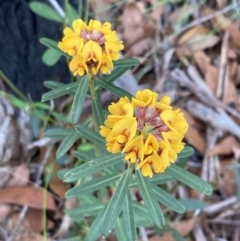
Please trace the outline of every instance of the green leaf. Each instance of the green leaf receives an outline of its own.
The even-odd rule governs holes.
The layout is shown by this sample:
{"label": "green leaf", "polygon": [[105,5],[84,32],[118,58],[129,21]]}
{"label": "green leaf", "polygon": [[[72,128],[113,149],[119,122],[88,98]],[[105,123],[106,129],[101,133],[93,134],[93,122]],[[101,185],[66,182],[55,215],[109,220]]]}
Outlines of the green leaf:
{"label": "green leaf", "polygon": [[59,128],[55,127],[57,128],[53,127],[55,128],[51,128],[47,130],[44,134],[44,137],[47,137],[55,139],[62,139],[64,138],[71,133],[72,135],[73,131],[72,129]]}
{"label": "green leaf", "polygon": [[99,99],[95,98],[94,98],[92,102],[92,108],[93,112],[98,128],[99,130],[99,128],[104,122],[104,117],[101,105],[99,104],[101,103]]}
{"label": "green leaf", "polygon": [[136,201],[133,202],[134,213],[135,223],[136,223],[136,227],[147,227],[152,225],[154,223],[149,215],[148,211],[145,205],[142,204]]}
{"label": "green leaf", "polygon": [[100,225],[102,222],[104,213],[106,209],[106,206],[105,206],[94,221],[91,226],[90,230],[88,232],[86,238],[85,236],[85,241],[92,241],[97,240],[101,233],[101,225]]}
{"label": "green leaf", "polygon": [[63,180],[64,179],[64,175],[70,170],[72,169],[69,168],[63,168],[59,170],[57,174],[57,175],[59,178],[59,179]]}
{"label": "green leaf", "polygon": [[183,199],[179,200],[181,204],[185,207],[186,210],[190,211],[194,211],[198,209],[203,209],[208,206],[208,203],[197,199]]}
{"label": "green leaf", "polygon": [[98,84],[99,84],[104,88],[107,90],[108,90],[114,94],[118,97],[120,97],[127,96],[130,100],[132,97],[132,95],[128,92],[110,83],[103,80],[97,79]]}
{"label": "green leaf", "polygon": [[100,158],[94,159],[83,164],[69,171],[65,176],[65,182],[72,182],[77,180],[85,176],[90,175],[94,173],[117,163],[124,160],[124,155],[120,154],[111,154]]}
{"label": "green leaf", "polygon": [[82,196],[80,197],[79,197],[81,205],[97,204],[102,204],[100,200],[96,197],[91,194],[87,194]]}
{"label": "green leaf", "polygon": [[43,63],[47,65],[47,66],[51,66],[55,65],[60,58],[61,58],[62,54],[60,52],[50,48],[48,49],[46,49],[42,56],[42,59]]}
{"label": "green leaf", "polygon": [[136,171],[137,175],[137,178],[140,190],[145,204],[149,212],[149,214],[152,218],[156,225],[160,227],[164,224],[164,218],[160,208],[159,204],[157,200],[151,184],[148,178],[143,177],[141,172],[140,171]]}
{"label": "green leaf", "polygon": [[131,68],[129,67],[117,67],[117,68],[113,70],[109,76],[105,77],[103,81],[108,82],[106,83],[111,83],[118,79],[121,76],[127,71]]}
{"label": "green leaf", "polygon": [[78,139],[80,138],[79,134],[73,129],[64,139],[61,143],[59,147],[58,148],[56,155],[57,159],[58,158],[64,155],[73,145],[77,140]]}
{"label": "green leaf", "polygon": [[189,146],[185,146],[183,150],[178,154],[178,158],[180,159],[183,158],[188,157],[194,154],[194,149],[193,148]]}
{"label": "green leaf", "polygon": [[185,212],[185,208],[184,207],[181,203],[159,187],[155,185],[152,185],[153,189],[158,200],[160,202],[164,205],[170,209],[175,211],[179,213],[183,213]]}
{"label": "green leaf", "polygon": [[79,81],[79,84],[74,98],[70,114],[70,120],[73,125],[77,123],[78,122],[82,111],[83,105],[87,96],[89,83],[89,77],[90,76],[86,75]]}
{"label": "green leaf", "polygon": [[70,56],[63,52],[58,48],[58,43],[55,41],[51,39],[47,38],[41,38],[39,41],[44,45],[48,47],[49,48],[53,49],[57,51],[63,55],[69,58],[70,58]]}
{"label": "green leaf", "polygon": [[128,190],[123,207],[123,217],[125,229],[126,235],[127,233],[128,241],[131,241],[136,240],[136,229],[134,216],[133,207],[133,202],[131,196],[131,192]]}
{"label": "green leaf", "polygon": [[66,208],[65,213],[69,216],[74,220],[78,221],[84,217],[89,216],[91,216],[98,215],[100,212],[105,206],[105,204],[100,203],[97,203],[93,204],[83,205],[77,208],[71,209],[67,209]]}
{"label": "green leaf", "polygon": [[79,15],[75,9],[68,3],[67,2],[66,9],[66,13],[68,20],[68,24],[71,28],[72,25],[72,22],[77,19],[80,18]]}
{"label": "green leaf", "polygon": [[49,20],[50,20],[62,23],[62,19],[61,17],[54,9],[46,4],[42,3],[38,1],[33,1],[29,3],[29,8],[36,14]]}
{"label": "green leaf", "polygon": [[[126,235],[126,232],[124,223],[122,218],[118,218],[117,220],[115,229],[117,237],[117,240],[122,241],[128,241],[128,239]],[[131,241],[133,241],[132,239]]]}
{"label": "green leaf", "polygon": [[84,194],[91,193],[95,191],[110,185],[111,184],[112,184],[120,178],[120,175],[105,175],[99,178],[95,178],[91,180],[86,182],[82,182],[78,185],[69,190],[66,194],[65,193],[66,198],[70,198],[77,197]]}
{"label": "green leaf", "polygon": [[170,182],[174,180],[174,178],[168,174],[166,173],[161,173],[157,174],[154,174],[154,176],[148,180],[152,181],[151,182],[151,183],[156,184],[162,184]]}
{"label": "green leaf", "polygon": [[190,187],[206,195],[210,195],[212,192],[212,187],[211,185],[195,175],[178,166],[174,164],[172,164],[166,169],[166,173],[167,173],[185,184]]}
{"label": "green leaf", "polygon": [[43,85],[48,88],[51,89],[55,89],[66,85],[60,82],[49,80],[48,81],[44,81]]}
{"label": "green leaf", "polygon": [[120,59],[116,61],[113,61],[114,67],[130,67],[135,66],[140,64],[139,60],[134,58],[123,58],[125,59]]}
{"label": "green leaf", "polygon": [[72,82],[74,83],[70,83],[65,85],[52,90],[44,94],[43,93],[42,100],[43,102],[53,99],[57,98],[58,97],[63,96],[67,94],[71,94],[74,90],[75,92],[77,88],[79,83],[77,82]]}
{"label": "green leaf", "polygon": [[176,241],[185,241],[185,240],[181,234],[174,228],[169,226],[169,230]]}
{"label": "green leaf", "polygon": [[129,188],[130,175],[130,171],[126,171],[122,176],[110,201],[103,216],[101,228],[102,233],[106,236],[110,234],[111,230],[113,229],[121,211],[124,203],[124,200],[127,194],[127,192]]}
{"label": "green leaf", "polygon": [[100,135],[99,133],[91,129],[86,126],[82,125],[79,125],[75,126],[76,131],[83,137],[102,147],[105,147],[106,145],[105,139],[101,136]]}
{"label": "green leaf", "polygon": [[96,158],[96,157],[93,151],[86,151],[76,150],[78,151],[74,151],[73,154],[75,157],[79,159],[84,161],[85,162],[93,159]]}

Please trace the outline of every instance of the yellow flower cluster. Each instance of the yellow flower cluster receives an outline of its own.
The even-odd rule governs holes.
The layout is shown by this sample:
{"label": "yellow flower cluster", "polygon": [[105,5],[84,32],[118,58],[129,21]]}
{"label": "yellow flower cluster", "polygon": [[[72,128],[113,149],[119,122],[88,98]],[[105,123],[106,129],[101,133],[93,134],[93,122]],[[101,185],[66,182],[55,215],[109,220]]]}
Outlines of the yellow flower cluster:
{"label": "yellow flower cluster", "polygon": [[113,68],[113,60],[118,60],[120,56],[118,52],[124,48],[122,41],[119,41],[118,37],[115,31],[111,31],[111,25],[108,21],[103,24],[97,20],[90,20],[88,25],[80,19],[74,21],[72,25],[73,29],[66,27],[63,32],[64,36],[61,42],[59,42],[58,47],[64,52],[73,57],[71,61],[69,66],[74,75],[78,75],[82,76],[86,73],[90,73],[96,75],[100,71],[104,74],[112,73],[111,72]]}
{"label": "yellow flower cluster", "polygon": [[100,134],[106,138],[106,142],[107,150],[112,153],[126,153],[125,160],[132,164],[136,164],[136,169],[141,169],[143,176],[153,177],[153,173],[163,173],[167,167],[177,159],[177,154],[184,148],[184,144],[182,141],[187,130],[188,125],[180,109],[174,111],[170,105],[171,99],[166,96],[159,100],[158,99],[158,94],[147,89],[142,91],[138,91],[135,98],[130,101],[127,97],[122,98],[116,103],[112,103],[108,108],[110,114],[105,121],[103,126],[101,126]]}

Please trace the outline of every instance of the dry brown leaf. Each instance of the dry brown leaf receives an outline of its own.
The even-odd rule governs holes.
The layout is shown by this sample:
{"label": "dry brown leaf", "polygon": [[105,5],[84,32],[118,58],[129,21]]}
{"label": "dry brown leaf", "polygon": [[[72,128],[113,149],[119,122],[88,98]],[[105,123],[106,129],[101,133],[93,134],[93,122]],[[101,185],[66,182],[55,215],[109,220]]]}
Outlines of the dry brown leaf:
{"label": "dry brown leaf", "polygon": [[21,186],[17,187],[7,187],[3,189],[0,190],[0,192],[1,202],[22,205],[26,205],[26,206],[38,209],[42,209],[44,208],[50,210],[56,210],[56,206],[53,198],[51,194],[43,189],[39,187],[29,186]]}
{"label": "dry brown leaf", "polygon": [[235,147],[239,148],[240,146],[240,144],[235,137],[231,136],[228,136],[223,139],[217,144],[214,147],[209,153],[210,156],[217,155],[228,155],[233,153],[233,148]]}
{"label": "dry brown leaf", "polygon": [[196,6],[192,5],[186,5],[180,8],[177,8],[174,12],[170,14],[167,20],[169,21],[172,26],[173,26],[180,22],[188,16],[192,14],[195,10],[196,12]]}
{"label": "dry brown leaf", "polygon": [[163,13],[164,9],[164,5],[159,5],[159,4],[158,0],[148,0],[148,2],[150,2],[152,6],[152,8],[151,15],[153,19],[157,22],[159,22]]}
{"label": "dry brown leaf", "polygon": [[56,166],[55,164],[53,172],[53,177],[50,183],[49,184],[52,191],[57,194],[60,198],[64,198],[65,196],[65,194],[68,190],[69,189],[68,184],[59,179],[59,177],[57,175],[58,170],[60,170],[60,168],[57,164]]}
{"label": "dry brown leaf", "polygon": [[[186,236],[193,228],[195,224],[198,219],[197,218],[193,218],[186,221],[181,221],[174,223],[176,224],[170,225],[174,228],[183,236]],[[150,241],[175,241],[175,240],[170,233],[165,233],[162,237],[156,236],[153,237],[148,240]]]}
{"label": "dry brown leaf", "polygon": [[193,55],[193,57],[194,59],[200,69],[201,72],[204,77],[206,83],[210,90],[215,94],[217,89],[218,81],[218,71],[216,67],[210,64],[210,60],[208,56],[204,53],[201,51],[198,52]]}
{"label": "dry brown leaf", "polygon": [[13,186],[23,186],[28,184],[29,179],[30,175],[30,171],[28,167],[24,164],[18,166],[14,172],[11,179],[7,184],[8,187]]}
{"label": "dry brown leaf", "polygon": [[219,37],[212,35],[200,34],[196,34],[196,35],[186,42],[184,42],[181,46],[177,47],[176,52],[179,58],[183,57],[184,56],[191,56],[198,51],[215,46],[219,41],[220,40]]}
{"label": "dry brown leaf", "polygon": [[31,208],[29,208],[26,214],[25,218],[23,222],[24,227],[28,228],[29,229],[34,232],[39,233],[42,231],[43,225],[43,216],[44,214],[42,210],[35,209]]}
{"label": "dry brown leaf", "polygon": [[196,149],[202,154],[204,154],[206,150],[206,143],[202,134],[199,133],[203,132],[199,129],[199,121],[194,118],[190,113],[183,109],[182,108],[182,112],[183,112],[189,126],[188,129],[187,133],[185,134],[185,138],[189,144],[193,146]]}
{"label": "dry brown leaf", "polygon": [[138,40],[144,36],[144,27],[143,29],[144,21],[144,16],[142,11],[138,4],[137,5],[134,1],[133,3],[128,4],[124,9],[122,20],[123,30],[123,36],[125,45],[129,46],[130,45]]}
{"label": "dry brown leaf", "polygon": [[236,104],[237,102],[237,90],[232,80],[228,80],[227,83],[227,85],[224,89],[224,95],[223,102],[227,104],[234,103]]}

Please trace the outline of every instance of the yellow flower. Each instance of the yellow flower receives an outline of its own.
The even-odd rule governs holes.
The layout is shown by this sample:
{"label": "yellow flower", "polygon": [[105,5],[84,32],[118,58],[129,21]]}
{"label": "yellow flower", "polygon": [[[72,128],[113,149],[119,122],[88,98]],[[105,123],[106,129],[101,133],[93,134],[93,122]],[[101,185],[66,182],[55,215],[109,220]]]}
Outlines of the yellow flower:
{"label": "yellow flower", "polygon": [[141,91],[138,91],[135,98],[130,101],[127,97],[122,98],[116,103],[112,103],[108,109],[110,113],[101,128],[100,134],[106,138],[106,142],[107,150],[113,153],[121,152],[126,153],[125,160],[131,165],[135,165],[135,169],[141,169],[142,175],[147,177],[152,177],[154,173],[161,173],[165,171],[167,167],[177,159],[177,154],[183,149],[184,145],[182,141],[187,130],[188,126],[183,114],[180,110],[172,110],[170,98],[166,96],[158,100],[158,94],[149,90],[145,90]]}
{"label": "yellow flower", "polygon": [[73,58],[70,63],[70,69],[75,75],[79,75],[81,76],[89,72],[94,75],[98,74],[99,71],[104,74],[110,74],[113,68],[113,61],[118,60],[120,56],[118,52],[124,48],[122,41],[119,41],[118,37],[115,31],[111,31],[111,24],[107,22],[103,24],[97,20],[90,20],[88,25],[80,19],[74,21],[72,25],[73,29],[66,27],[63,32],[64,36],[61,42],[58,43],[58,47],[64,52],[68,54]]}

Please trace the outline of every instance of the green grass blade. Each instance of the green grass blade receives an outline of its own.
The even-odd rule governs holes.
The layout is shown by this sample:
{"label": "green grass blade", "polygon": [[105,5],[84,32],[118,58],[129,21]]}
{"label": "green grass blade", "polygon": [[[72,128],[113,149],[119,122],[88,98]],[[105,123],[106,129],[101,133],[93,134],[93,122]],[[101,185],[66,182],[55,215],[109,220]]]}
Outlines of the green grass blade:
{"label": "green grass blade", "polygon": [[176,165],[175,164],[171,164],[166,170],[166,174],[167,173],[188,186],[206,195],[210,195],[212,192],[212,186],[208,183],[203,180],[197,176]]}
{"label": "green grass blade", "polygon": [[122,176],[111,199],[109,203],[103,216],[102,222],[101,229],[102,234],[106,236],[110,234],[111,231],[114,227],[118,217],[122,209],[127,192],[129,188],[130,175],[130,171],[128,169]]}
{"label": "green grass blade", "polygon": [[133,66],[139,65],[140,63],[138,59],[132,58],[123,58],[125,59],[120,59],[116,61],[113,61],[114,67],[129,67],[129,68]]}
{"label": "green grass blade", "polygon": [[87,75],[80,79],[78,87],[74,98],[70,114],[70,122],[74,125],[78,122],[82,111],[83,105],[87,96],[89,84],[89,76]]}
{"label": "green grass blade", "polygon": [[29,8],[36,14],[42,17],[52,21],[59,22],[61,23],[62,21],[62,17],[51,7],[46,4],[42,3],[38,1],[33,1],[29,3]]}
{"label": "green grass blade", "polygon": [[136,230],[134,214],[133,207],[133,203],[130,191],[130,189],[127,193],[123,207],[123,217],[125,229],[125,231],[127,235],[128,239],[128,241],[136,240]]}
{"label": "green grass blade", "polygon": [[57,159],[58,158],[64,155],[73,145],[77,140],[80,137],[78,133],[73,129],[64,139],[61,143],[59,147],[58,148],[56,155]]}
{"label": "green grass blade", "polygon": [[76,131],[83,137],[102,147],[105,147],[106,145],[105,139],[101,136],[100,135],[99,133],[91,129],[86,126],[80,125],[76,125],[78,126],[75,126]]}
{"label": "green grass blade", "polygon": [[121,97],[126,96],[131,99],[132,97],[132,95],[128,92],[116,86],[111,83],[109,83],[103,80],[99,79],[97,79],[97,81],[101,86],[107,90],[108,90],[114,94],[118,97]]}
{"label": "green grass blade", "polygon": [[66,198],[70,198],[77,197],[84,194],[91,193],[95,191],[110,185],[111,184],[112,184],[116,181],[122,176],[119,175],[105,175],[99,178],[95,178],[89,181],[81,183],[78,185],[69,190],[65,195]]}
{"label": "green grass blade", "polygon": [[124,160],[124,155],[120,154],[110,154],[110,155],[95,159],[89,161],[73,169],[66,173],[64,177],[66,179],[63,181],[68,182],[72,182],[77,180],[85,176],[90,175],[94,173],[117,163]]}
{"label": "green grass blade", "polygon": [[159,204],[157,200],[151,184],[148,178],[143,177],[141,172],[140,171],[136,171],[138,184],[145,204],[149,212],[149,214],[157,226],[161,227],[164,223],[164,218],[160,208]]}
{"label": "green grass blade", "polygon": [[48,47],[49,48],[53,49],[57,51],[66,57],[70,58],[70,56],[63,52],[58,48],[58,43],[55,41],[51,39],[47,38],[41,38],[39,41],[44,45]]}
{"label": "green grass blade", "polygon": [[42,100],[44,102],[50,100],[66,95],[66,94],[70,94],[74,91],[76,91],[76,87],[77,89],[79,83],[77,82],[73,82],[52,90],[44,94],[43,93]]}
{"label": "green grass blade", "polygon": [[170,209],[174,211],[179,213],[183,213],[185,212],[185,208],[181,203],[181,202],[172,197],[172,196],[163,190],[159,187],[155,185],[152,185],[153,187],[154,192],[159,202],[161,203]]}

